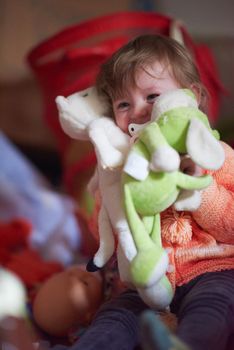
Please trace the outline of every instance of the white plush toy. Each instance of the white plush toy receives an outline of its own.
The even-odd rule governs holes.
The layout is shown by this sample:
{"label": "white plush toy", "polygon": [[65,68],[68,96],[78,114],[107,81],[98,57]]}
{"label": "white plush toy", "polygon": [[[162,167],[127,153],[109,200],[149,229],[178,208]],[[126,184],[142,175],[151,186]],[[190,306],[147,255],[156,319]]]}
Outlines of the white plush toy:
{"label": "white plush toy", "polygon": [[95,174],[89,186],[93,189],[98,187],[100,191],[102,203],[99,215],[99,224],[100,246],[98,252],[94,255],[93,264],[98,268],[102,268],[112,255],[115,249],[115,242],[112,230],[118,235],[119,251],[122,245],[124,246],[124,253],[118,253],[124,256],[122,256],[119,268],[121,277],[124,281],[128,280],[125,260],[131,260],[136,253],[131,234],[127,226],[122,205],[121,186],[120,182],[121,172],[121,167],[124,163],[125,157],[127,153],[129,144],[129,137],[120,130],[110,118],[105,117],[106,111],[106,106],[97,95],[95,88],[91,87],[83,91],[74,94],[66,98],[62,96],[57,96],[56,101],[59,112],[59,117],[62,128],[70,137],[78,139],[89,140],[93,143],[97,157],[97,166]]}
{"label": "white plush toy", "polygon": [[24,286],[21,280],[13,273],[3,268],[0,268],[0,321],[4,318],[9,316],[18,317],[26,317],[26,291]]}
{"label": "white plush toy", "polygon": [[[122,169],[129,147],[129,136],[122,132],[110,118],[104,117],[106,113],[106,106],[97,95],[95,88],[90,88],[67,97],[59,96],[55,99],[58,107],[60,122],[64,131],[71,137],[78,139],[88,139],[93,143],[97,157],[97,170],[95,176],[92,180],[92,187],[98,186],[100,193],[102,202],[98,221],[100,240],[100,246],[91,264],[89,264],[89,269],[102,268],[114,252],[115,248],[114,232],[117,237],[117,255],[119,272],[121,280],[132,285],[132,280],[130,274],[130,264],[136,254],[136,247],[127,223],[123,206],[123,198],[121,181]],[[173,293],[169,282],[164,283],[160,283],[161,277],[164,277],[168,267],[168,258],[165,251],[162,261],[162,267],[155,283],[141,287],[136,287],[143,300],[151,306],[157,308],[162,308],[166,306],[170,303]]]}

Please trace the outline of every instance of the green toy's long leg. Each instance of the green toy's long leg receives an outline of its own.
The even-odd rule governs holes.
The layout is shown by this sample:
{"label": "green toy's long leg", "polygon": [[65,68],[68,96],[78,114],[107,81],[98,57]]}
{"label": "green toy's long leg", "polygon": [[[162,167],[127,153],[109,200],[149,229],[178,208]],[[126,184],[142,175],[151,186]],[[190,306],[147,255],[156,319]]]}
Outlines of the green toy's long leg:
{"label": "green toy's long leg", "polygon": [[130,269],[133,281],[137,285],[142,287],[151,285],[155,283],[160,280],[166,271],[167,267],[168,261],[167,255],[158,240],[159,235],[158,230],[160,230],[159,222],[158,218],[154,221],[152,233],[152,238],[149,234],[147,230],[145,225],[139,216],[135,209],[130,190],[127,184],[125,184],[124,187],[125,205],[126,215],[134,241],[137,249],[137,253],[131,263]]}
{"label": "green toy's long leg", "polygon": [[135,209],[134,203],[133,203],[129,187],[126,185],[124,186],[125,204],[125,208],[127,216],[128,221],[137,250],[137,251],[142,250],[150,249],[153,245],[153,242],[149,235],[145,225],[139,216]]}
{"label": "green toy's long leg", "polygon": [[154,243],[160,246],[162,245],[161,234],[161,227],[160,214],[157,214],[153,216],[144,216],[142,219],[143,222],[147,231],[151,238]]}
{"label": "green toy's long leg", "polygon": [[144,216],[143,215],[142,220],[147,231],[148,232],[149,232],[150,237],[153,229],[154,222],[154,218],[151,214],[150,216]]}

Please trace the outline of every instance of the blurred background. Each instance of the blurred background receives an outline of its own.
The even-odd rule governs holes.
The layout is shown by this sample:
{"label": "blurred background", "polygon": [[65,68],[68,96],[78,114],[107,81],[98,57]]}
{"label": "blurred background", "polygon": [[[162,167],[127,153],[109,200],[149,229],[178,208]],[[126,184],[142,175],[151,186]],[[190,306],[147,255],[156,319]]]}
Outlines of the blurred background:
{"label": "blurred background", "polygon": [[212,51],[216,62],[220,78],[228,92],[222,99],[217,126],[220,130],[223,138],[230,143],[234,138],[234,2],[230,0],[199,0],[195,1],[179,0],[174,1],[164,0],[120,0],[116,1],[102,0],[8,0],[0,0],[0,129],[18,146],[27,154],[46,172],[59,172],[59,157],[57,153],[57,145],[55,137],[47,125],[44,118],[43,102],[41,92],[33,74],[28,65],[25,58],[29,51],[42,42],[65,28],[95,17],[120,11],[136,10],[153,11],[173,17],[181,21],[192,37],[195,42],[207,44]]}
{"label": "blurred background", "polygon": [[[92,155],[91,144],[83,142],[66,139],[59,126],[54,98],[58,93],[66,95],[74,92],[76,87],[85,85],[82,75],[92,75],[104,55],[101,49],[109,48],[113,49],[112,34],[113,30],[106,30],[104,40],[102,34],[83,38],[80,47],[76,42],[72,44],[72,31],[66,30],[72,26],[77,27],[80,23],[109,14],[127,11],[144,11],[171,17],[179,21],[189,34],[199,50],[199,59],[213,89],[213,96],[219,96],[220,90],[219,78],[224,87],[218,115],[211,119],[213,126],[219,130],[223,140],[234,146],[234,0],[198,0],[194,1],[182,0],[42,0],[0,0],[0,240],[0,264],[19,275],[27,289],[29,303],[28,308],[32,320],[31,307],[37,288],[49,277],[75,261],[92,256],[97,248],[98,236],[97,217],[99,205],[86,191],[86,185],[95,168],[95,159]],[[99,50],[101,39],[104,43],[96,58],[93,54],[86,63],[86,56],[81,57],[83,67],[79,68],[76,60],[81,48],[85,50],[96,44]],[[59,42],[51,38],[65,30],[67,42],[59,35]],[[114,35],[124,35],[115,23]],[[215,59],[219,80],[213,66],[210,58]],[[30,52],[35,52],[31,59],[31,67],[27,58]],[[205,47],[209,48],[214,55],[210,57]],[[18,345],[19,349],[26,350],[26,346]],[[71,69],[63,67],[73,64]],[[154,29],[158,26],[152,20]],[[85,29],[81,35],[86,36]],[[70,88],[66,90],[66,82]],[[43,45],[49,41],[50,45]]]}

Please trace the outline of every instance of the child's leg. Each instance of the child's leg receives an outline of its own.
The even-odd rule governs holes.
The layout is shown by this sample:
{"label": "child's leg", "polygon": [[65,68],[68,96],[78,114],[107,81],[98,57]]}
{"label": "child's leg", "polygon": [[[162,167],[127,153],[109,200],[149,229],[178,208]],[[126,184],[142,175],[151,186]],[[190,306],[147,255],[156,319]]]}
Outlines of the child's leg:
{"label": "child's leg", "polygon": [[[94,320],[85,333],[73,346],[69,347],[70,350],[131,350],[135,348],[139,341],[138,338],[139,334],[138,317],[141,312],[148,308],[139,297],[136,291],[129,290],[119,295],[116,299],[104,304],[98,312]],[[52,350],[64,350],[68,348],[61,346],[62,347],[56,346]]]}
{"label": "child's leg", "polygon": [[220,350],[225,349],[229,336],[234,330],[234,270],[226,271],[207,273],[198,277],[186,285],[178,288],[172,307],[178,305],[176,312],[178,317],[178,325],[177,336],[194,350]]}

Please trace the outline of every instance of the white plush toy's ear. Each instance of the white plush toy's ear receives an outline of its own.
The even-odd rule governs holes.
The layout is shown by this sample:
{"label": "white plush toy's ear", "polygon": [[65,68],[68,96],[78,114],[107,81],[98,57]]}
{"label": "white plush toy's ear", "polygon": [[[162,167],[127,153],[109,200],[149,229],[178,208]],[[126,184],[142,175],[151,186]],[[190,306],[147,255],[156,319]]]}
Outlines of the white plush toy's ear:
{"label": "white plush toy's ear", "polygon": [[185,107],[198,108],[198,105],[194,95],[191,90],[185,89],[175,89],[164,93],[156,98],[152,111],[151,118],[152,121],[155,120],[157,121],[160,117],[162,115],[168,111],[173,109],[176,108]]}
{"label": "white plush toy's ear", "polygon": [[202,168],[212,170],[216,170],[220,168],[223,164],[225,159],[225,155],[222,147],[220,143],[212,134],[209,130],[199,119],[193,118],[190,123],[188,130],[186,141],[187,152],[195,163],[202,167]]}

